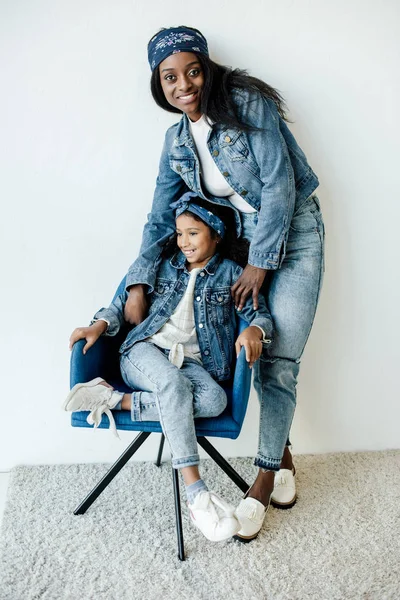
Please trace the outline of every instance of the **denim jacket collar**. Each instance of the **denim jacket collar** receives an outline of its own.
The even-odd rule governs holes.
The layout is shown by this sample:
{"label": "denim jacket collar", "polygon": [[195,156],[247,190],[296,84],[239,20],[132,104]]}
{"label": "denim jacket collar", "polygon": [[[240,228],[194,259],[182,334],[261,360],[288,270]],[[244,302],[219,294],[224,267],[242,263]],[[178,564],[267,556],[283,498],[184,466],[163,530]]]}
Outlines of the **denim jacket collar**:
{"label": "denim jacket collar", "polygon": [[[204,269],[209,275],[214,275],[221,260],[220,254],[216,253],[209,261],[205,266]],[[184,269],[185,267],[186,259],[185,255],[181,252],[177,252],[170,260],[170,265],[177,269]]]}

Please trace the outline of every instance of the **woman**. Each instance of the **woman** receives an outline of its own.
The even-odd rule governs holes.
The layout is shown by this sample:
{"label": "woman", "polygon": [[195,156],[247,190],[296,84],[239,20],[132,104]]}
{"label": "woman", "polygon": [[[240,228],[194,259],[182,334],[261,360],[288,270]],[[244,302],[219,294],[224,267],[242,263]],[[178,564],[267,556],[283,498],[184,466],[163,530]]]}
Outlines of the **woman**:
{"label": "woman", "polygon": [[130,268],[127,280],[128,299],[125,309],[125,319],[132,323],[139,323],[145,318],[147,307],[146,294],[153,290],[156,270],[163,246],[174,231],[174,215],[168,205],[189,189],[209,201],[231,207],[235,214],[238,235],[250,241],[248,263],[231,290],[235,303],[240,311],[250,293],[257,309],[259,293],[265,295],[276,330],[275,342],[264,350],[254,369],[254,381],[260,403],[259,445],[255,463],[259,468],[257,478],[236,511],[242,527],[238,535],[243,542],[257,537],[270,501],[276,507],[289,508],[296,502],[295,473],[289,446],[289,434],[296,402],[296,386],[300,360],[313,323],[323,276],[323,252],[324,230],[318,199],[313,193],[318,185],[318,180],[285,122],[284,102],[278,92],[260,80],[249,76],[245,72],[220,66],[209,59],[207,41],[198,30],[182,26],[161,30],[148,43],[148,56],[152,71],[151,88],[156,103],[166,110],[183,114],[181,120],[167,130],[151,212],[145,226],[139,257]]}

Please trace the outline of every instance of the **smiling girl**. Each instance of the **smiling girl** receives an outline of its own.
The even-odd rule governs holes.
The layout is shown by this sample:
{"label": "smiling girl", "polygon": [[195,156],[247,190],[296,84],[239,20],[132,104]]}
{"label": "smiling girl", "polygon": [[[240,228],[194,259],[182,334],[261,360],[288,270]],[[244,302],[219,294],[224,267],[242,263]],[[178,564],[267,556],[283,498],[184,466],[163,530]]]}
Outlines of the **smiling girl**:
{"label": "smiling girl", "polygon": [[[134,392],[126,394],[115,390],[100,378],[74,386],[63,404],[64,409],[70,411],[90,411],[88,422],[98,427],[103,413],[107,414],[115,431],[115,425],[111,410],[130,410],[132,421],[160,421],[162,429],[171,449],[173,467],[181,470],[185,484],[191,521],[210,541],[225,540],[239,531],[240,525],[231,506],[207,488],[199,473],[199,463],[194,418],[218,416],[224,410],[227,402],[226,394],[218,382],[231,378],[233,352],[239,353],[243,346],[250,368],[261,355],[263,343],[268,346],[272,338],[272,323],[265,302],[261,299],[259,308],[254,310],[250,299],[239,314],[250,324],[235,341],[236,319],[234,303],[230,293],[230,286],[240,275],[242,268],[223,256],[223,244],[226,232],[224,223],[218,215],[207,207],[190,191],[173,205],[176,219],[175,253],[170,258],[165,251],[158,270],[153,292],[149,295],[150,307],[147,318],[131,330],[120,349],[120,366],[124,381]],[[128,296],[126,292],[114,300],[110,306],[97,312],[90,326],[75,329],[70,338],[70,347],[80,339],[86,339],[84,353],[103,335],[115,336],[124,323],[124,310]]]}

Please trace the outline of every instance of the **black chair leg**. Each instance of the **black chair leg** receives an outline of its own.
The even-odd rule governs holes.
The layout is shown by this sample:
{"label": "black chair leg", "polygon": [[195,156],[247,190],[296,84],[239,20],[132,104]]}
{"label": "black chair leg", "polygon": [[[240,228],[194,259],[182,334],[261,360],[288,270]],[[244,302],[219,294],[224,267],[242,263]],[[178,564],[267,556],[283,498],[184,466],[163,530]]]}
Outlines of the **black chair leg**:
{"label": "black chair leg", "polygon": [[228,476],[244,493],[247,492],[250,486],[246,482],[237,472],[215,448],[206,438],[202,436],[198,436],[197,440],[199,444],[218,465]]}
{"label": "black chair leg", "polygon": [[176,526],[177,538],[178,550],[178,554],[179,560],[183,561],[185,560],[184,549],[184,545],[182,523],[181,505],[180,500],[179,481],[178,470],[173,468],[172,467],[173,487],[175,504]]}
{"label": "black chair leg", "polygon": [[156,462],[155,465],[158,467],[160,467],[162,460],[163,449],[164,445],[165,437],[163,433],[162,432],[160,442],[159,449]]}
{"label": "black chair leg", "polygon": [[123,467],[149,436],[151,432],[141,432],[133,441],[107,472],[103,478],[99,482],[92,490],[78,507],[74,511],[74,515],[84,514],[91,505],[104,490]]}

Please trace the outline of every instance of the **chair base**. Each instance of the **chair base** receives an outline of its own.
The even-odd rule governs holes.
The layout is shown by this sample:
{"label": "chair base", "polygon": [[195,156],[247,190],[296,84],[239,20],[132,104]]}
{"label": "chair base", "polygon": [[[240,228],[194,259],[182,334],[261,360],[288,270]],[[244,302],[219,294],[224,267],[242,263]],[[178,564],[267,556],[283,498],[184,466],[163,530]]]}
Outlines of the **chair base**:
{"label": "chair base", "polygon": [[[104,490],[149,436],[152,432],[140,432],[133,441],[102,478],[86,497],[74,511],[75,515],[83,515]],[[245,481],[233,468],[205,437],[198,436],[197,440],[199,444],[207,453],[241,490],[242,492],[246,492],[250,487]],[[180,561],[185,561],[180,495],[178,469],[172,468],[174,498],[178,553],[178,557]],[[159,467],[161,463],[165,437],[162,433],[160,443],[157,459],[155,464]]]}

